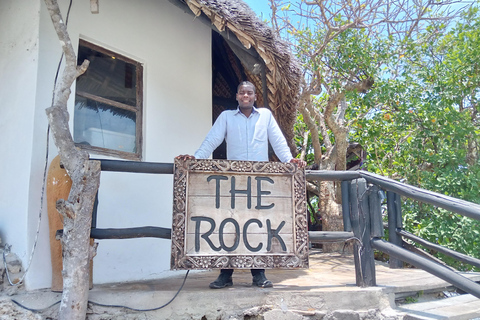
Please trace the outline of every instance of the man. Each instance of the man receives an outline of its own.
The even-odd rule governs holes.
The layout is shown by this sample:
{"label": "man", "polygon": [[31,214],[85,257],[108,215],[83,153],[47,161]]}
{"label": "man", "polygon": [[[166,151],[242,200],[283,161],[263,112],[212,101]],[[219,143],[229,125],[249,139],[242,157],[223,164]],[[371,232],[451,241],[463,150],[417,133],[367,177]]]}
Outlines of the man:
{"label": "man", "polygon": [[[263,108],[255,109],[254,104],[257,98],[254,85],[248,81],[244,81],[237,88],[236,100],[238,101],[238,109],[223,111],[217,119],[198,150],[196,151],[194,156],[188,155],[180,155],[176,158],[185,160],[198,158],[206,160],[225,138],[227,145],[227,160],[262,161],[268,161],[268,141],[272,146],[274,151],[280,161],[295,163],[302,169],[305,165],[305,161],[293,158],[286,141],[279,127],[270,110]],[[233,285],[232,277],[233,269],[222,269],[218,278],[210,284],[210,288],[217,289]],[[272,282],[266,278],[264,269],[252,269],[253,285],[264,288],[273,286]]]}

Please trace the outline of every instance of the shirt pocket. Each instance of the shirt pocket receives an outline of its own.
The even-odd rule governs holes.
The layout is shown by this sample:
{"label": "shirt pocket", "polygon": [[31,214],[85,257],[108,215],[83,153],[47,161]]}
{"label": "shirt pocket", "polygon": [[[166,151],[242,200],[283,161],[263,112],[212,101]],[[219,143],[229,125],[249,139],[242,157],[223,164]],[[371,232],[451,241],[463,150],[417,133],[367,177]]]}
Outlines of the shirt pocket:
{"label": "shirt pocket", "polygon": [[259,124],[257,123],[255,127],[254,136],[253,134],[253,139],[257,141],[266,141],[268,137],[267,130],[267,126],[263,124]]}

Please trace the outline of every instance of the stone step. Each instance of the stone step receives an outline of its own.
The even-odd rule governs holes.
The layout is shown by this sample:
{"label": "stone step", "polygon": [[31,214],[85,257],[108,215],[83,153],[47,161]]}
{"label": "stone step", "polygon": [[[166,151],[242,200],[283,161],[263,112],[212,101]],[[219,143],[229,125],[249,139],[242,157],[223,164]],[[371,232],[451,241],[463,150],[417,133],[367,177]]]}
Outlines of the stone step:
{"label": "stone step", "polygon": [[474,320],[472,319],[480,320],[480,299],[468,294],[426,302],[421,302],[403,305],[397,308],[398,310],[407,314],[403,320],[424,320],[428,319],[449,320]]}

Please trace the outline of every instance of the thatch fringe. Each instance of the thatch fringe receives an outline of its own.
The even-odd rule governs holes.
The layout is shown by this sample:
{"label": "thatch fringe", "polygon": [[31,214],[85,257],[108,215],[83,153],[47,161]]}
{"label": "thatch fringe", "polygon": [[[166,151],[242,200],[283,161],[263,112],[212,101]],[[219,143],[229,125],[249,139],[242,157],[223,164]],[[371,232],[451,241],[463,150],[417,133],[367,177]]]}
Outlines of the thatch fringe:
{"label": "thatch fringe", "polygon": [[[294,152],[293,129],[299,97],[301,72],[298,64],[291,53],[288,45],[278,37],[268,25],[260,20],[254,12],[242,0],[183,0],[197,17],[204,13],[220,31],[232,32],[247,49],[253,47],[265,63],[268,93],[268,105],[274,114],[292,149]],[[260,74],[247,73],[249,77],[258,79],[249,79],[254,83],[261,83]],[[260,92],[263,88],[257,88]]]}

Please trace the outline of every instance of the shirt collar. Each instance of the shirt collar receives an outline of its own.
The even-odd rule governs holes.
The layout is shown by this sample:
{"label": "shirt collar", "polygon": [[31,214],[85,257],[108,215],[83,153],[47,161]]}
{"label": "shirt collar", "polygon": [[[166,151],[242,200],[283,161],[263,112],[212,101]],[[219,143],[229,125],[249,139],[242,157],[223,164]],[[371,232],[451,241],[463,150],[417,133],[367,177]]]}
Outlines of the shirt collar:
{"label": "shirt collar", "polygon": [[[257,108],[254,106],[253,106],[252,110],[252,114],[255,113],[259,113]],[[237,108],[235,114],[236,115],[241,113],[240,109],[241,108],[237,106]]]}

